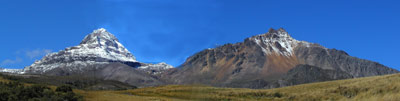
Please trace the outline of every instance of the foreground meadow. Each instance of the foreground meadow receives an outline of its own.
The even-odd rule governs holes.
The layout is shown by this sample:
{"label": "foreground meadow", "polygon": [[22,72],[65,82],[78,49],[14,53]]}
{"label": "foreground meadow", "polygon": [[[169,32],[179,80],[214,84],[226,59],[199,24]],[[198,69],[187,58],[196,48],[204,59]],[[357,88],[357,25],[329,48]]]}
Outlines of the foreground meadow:
{"label": "foreground meadow", "polygon": [[379,76],[353,79],[341,80],[325,82],[306,84],[294,86],[272,89],[256,89],[234,88],[222,88],[199,85],[172,85],[125,90],[115,91],[93,91],[73,90],[77,93],[84,96],[85,100],[92,101],[134,101],[139,100],[172,101],[203,100],[207,100],[205,101],[216,100],[274,100],[278,101],[297,100],[346,100],[379,101],[389,101],[400,100],[400,74],[395,74],[391,75]]}

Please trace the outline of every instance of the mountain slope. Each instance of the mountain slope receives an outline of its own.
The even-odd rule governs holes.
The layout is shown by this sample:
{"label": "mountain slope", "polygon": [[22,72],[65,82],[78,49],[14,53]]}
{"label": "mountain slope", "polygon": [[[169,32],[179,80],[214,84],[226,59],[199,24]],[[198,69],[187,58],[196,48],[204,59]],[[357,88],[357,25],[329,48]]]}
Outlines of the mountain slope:
{"label": "mountain slope", "polygon": [[285,76],[285,74],[296,66],[301,64],[305,64],[317,67],[326,70],[331,70],[351,75],[345,78],[372,76],[379,75],[397,73],[398,71],[375,62],[352,57],[343,51],[332,49],[328,49],[320,45],[303,41],[299,41],[291,37],[283,28],[276,30],[270,29],[268,33],[254,36],[246,39],[242,42],[233,44],[227,44],[216,48],[203,50],[190,57],[177,69],[170,72],[171,78],[175,78],[170,83],[183,84],[202,84],[227,87],[265,88],[263,87],[269,85]]}
{"label": "mountain slope", "polygon": [[297,65],[297,66],[287,72],[282,78],[271,84],[264,86],[268,86],[265,88],[275,88],[289,86],[307,83],[318,82],[327,81],[338,80],[343,79],[352,78],[353,76],[345,72],[341,71],[326,69],[324,69],[317,67],[309,65]]}
{"label": "mountain slope", "polygon": [[102,64],[106,64],[109,62],[128,62],[133,63],[137,62],[132,54],[120,43],[116,37],[102,28],[94,31],[90,34],[86,36],[78,46],[70,47],[66,48],[66,49],[56,53],[52,53],[47,55],[40,60],[35,62],[30,66],[25,68],[24,71],[30,73],[44,73],[55,68],[60,67],[69,67],[68,69],[71,71],[78,71],[84,68],[89,65]]}
{"label": "mountain slope", "polygon": [[37,61],[30,66],[24,68],[24,74],[37,74],[57,76],[74,75],[89,76],[107,80],[115,80],[126,83],[136,86],[140,87],[145,86],[152,86],[165,84],[157,78],[161,73],[174,67],[165,63],[152,64],[142,63],[136,60],[134,56],[120,43],[116,37],[109,32],[102,28],[99,29],[95,30],[84,38],[79,45],[67,48],[58,52],[48,54],[41,59],[42,60]]}

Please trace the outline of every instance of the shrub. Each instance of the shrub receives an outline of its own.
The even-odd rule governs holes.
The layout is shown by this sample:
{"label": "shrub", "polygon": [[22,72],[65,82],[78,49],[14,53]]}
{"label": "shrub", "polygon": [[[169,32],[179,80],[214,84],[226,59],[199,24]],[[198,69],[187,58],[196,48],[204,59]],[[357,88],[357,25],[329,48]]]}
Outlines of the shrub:
{"label": "shrub", "polygon": [[61,86],[56,88],[56,92],[62,92],[67,93],[68,92],[72,92],[72,87],[68,85],[63,85]]}
{"label": "shrub", "polygon": [[75,101],[82,100],[82,97],[77,95],[76,94],[72,92],[72,88],[68,86],[62,86],[58,87],[56,92],[50,89],[50,88],[44,85],[38,85],[26,86],[18,82],[10,82],[8,83],[0,82],[0,101],[66,101]]}

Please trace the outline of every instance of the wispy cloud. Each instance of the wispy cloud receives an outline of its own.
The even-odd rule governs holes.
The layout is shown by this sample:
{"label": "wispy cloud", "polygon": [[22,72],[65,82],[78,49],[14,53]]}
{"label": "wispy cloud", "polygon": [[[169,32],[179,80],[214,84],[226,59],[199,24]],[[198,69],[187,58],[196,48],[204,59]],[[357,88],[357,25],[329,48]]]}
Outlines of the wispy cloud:
{"label": "wispy cloud", "polygon": [[48,49],[34,49],[32,50],[19,50],[15,52],[15,58],[10,57],[10,58],[3,60],[0,62],[0,66],[3,67],[12,67],[10,68],[20,67],[24,65],[28,65],[32,63],[35,60],[39,59],[43,56],[47,54],[52,52],[52,50]]}
{"label": "wispy cloud", "polygon": [[25,55],[31,59],[41,56],[43,56],[47,54],[52,52],[52,50],[48,49],[37,49],[35,50],[27,51],[26,50]]}
{"label": "wispy cloud", "polygon": [[14,59],[7,59],[2,61],[1,64],[2,65],[14,64],[19,63],[23,61],[21,58],[17,57]]}

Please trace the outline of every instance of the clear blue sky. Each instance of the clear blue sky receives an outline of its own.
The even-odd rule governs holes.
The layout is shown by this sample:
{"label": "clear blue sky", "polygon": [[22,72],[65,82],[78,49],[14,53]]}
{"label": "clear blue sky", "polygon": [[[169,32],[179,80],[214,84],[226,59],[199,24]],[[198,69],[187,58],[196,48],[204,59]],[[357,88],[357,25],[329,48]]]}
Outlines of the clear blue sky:
{"label": "clear blue sky", "polygon": [[1,48],[0,67],[13,68],[22,68],[33,63],[37,59],[39,59],[49,52],[56,52],[67,47],[78,45],[85,35],[100,27],[106,28],[118,38],[123,45],[136,56],[138,61],[149,62],[165,62],[177,66],[184,62],[187,57],[206,48],[210,48],[227,43],[234,43],[243,41],[247,37],[267,32],[269,28],[285,28],[294,38],[320,44],[329,48],[334,48],[346,51],[353,56],[378,62],[393,68],[400,69],[400,49],[399,44],[400,30],[400,2],[395,0],[312,0],[243,0],[239,1],[231,0],[91,0],[0,0],[0,40]]}

